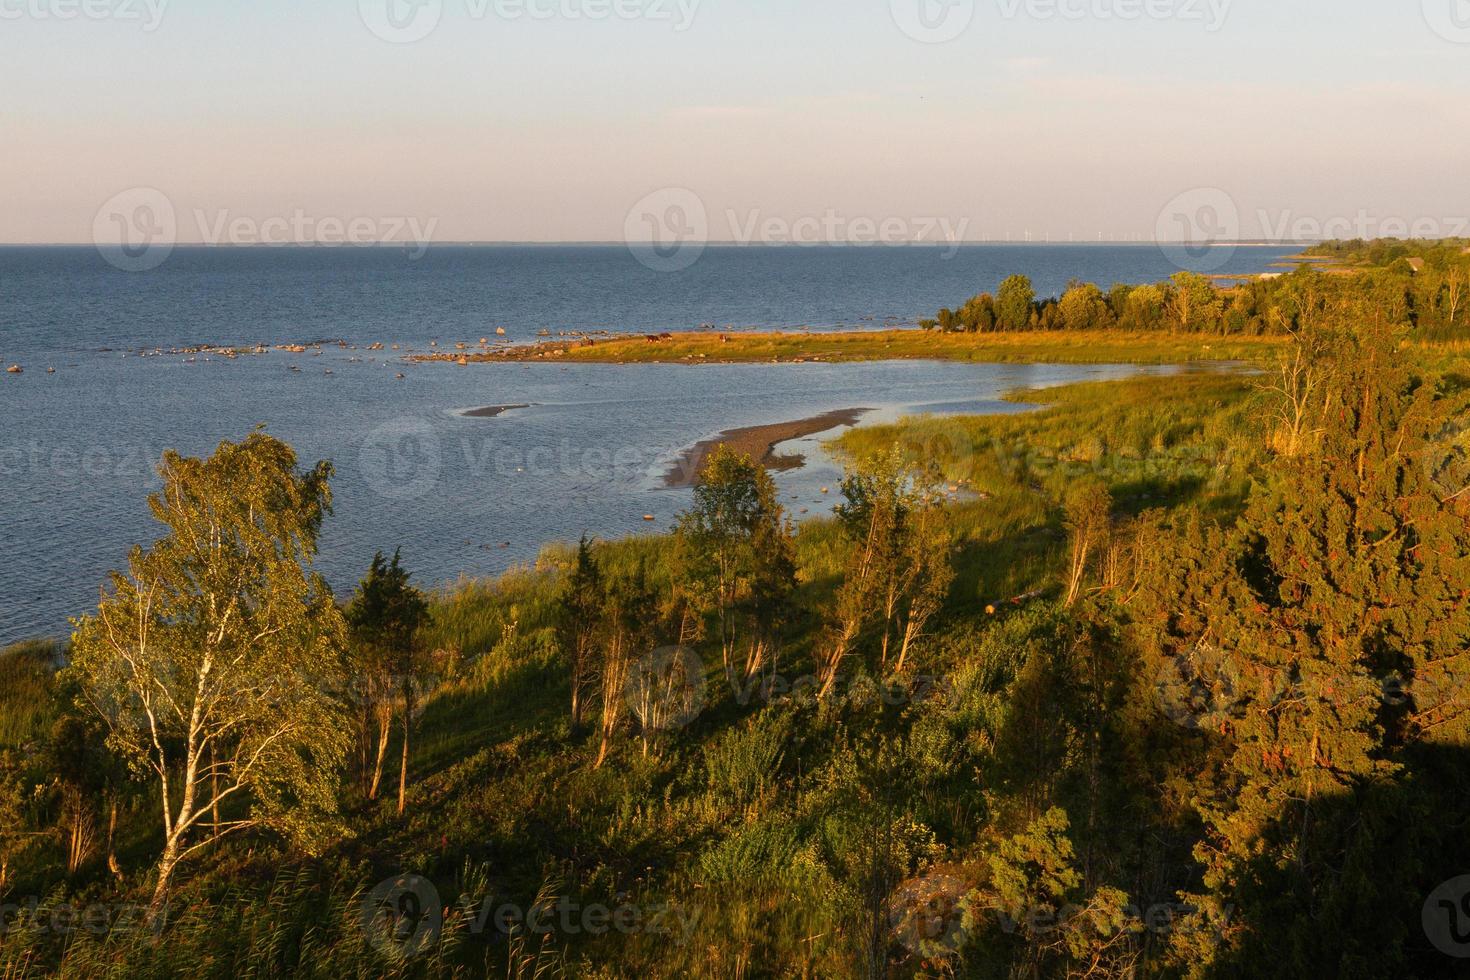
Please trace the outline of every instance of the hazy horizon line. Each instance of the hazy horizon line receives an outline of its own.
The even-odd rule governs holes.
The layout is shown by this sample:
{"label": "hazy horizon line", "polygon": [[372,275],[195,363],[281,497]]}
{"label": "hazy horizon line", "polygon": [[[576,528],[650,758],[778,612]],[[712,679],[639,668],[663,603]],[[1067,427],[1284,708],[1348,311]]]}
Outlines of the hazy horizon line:
{"label": "hazy horizon line", "polygon": [[[794,248],[827,247],[871,248],[876,247],[912,247],[945,248],[992,245],[1159,246],[1180,246],[1213,248],[1244,247],[1306,246],[1345,240],[1345,239],[1237,239],[1217,241],[1118,239],[1058,240],[1048,239],[995,239],[940,241],[877,241],[861,242],[834,240],[808,242],[782,241],[694,240],[681,244],[695,244],[706,247]],[[362,242],[326,242],[306,240],[287,242],[180,242],[171,244],[173,248],[249,249],[272,248],[349,248],[571,246],[642,248],[655,247],[665,243],[594,239],[584,240],[517,240],[467,239],[424,242],[384,241]],[[90,241],[32,241],[28,242],[0,242],[0,248],[79,248],[116,249],[117,245],[102,246]],[[1433,237],[1411,237],[1379,240],[1406,241],[1429,241],[1458,240]]]}

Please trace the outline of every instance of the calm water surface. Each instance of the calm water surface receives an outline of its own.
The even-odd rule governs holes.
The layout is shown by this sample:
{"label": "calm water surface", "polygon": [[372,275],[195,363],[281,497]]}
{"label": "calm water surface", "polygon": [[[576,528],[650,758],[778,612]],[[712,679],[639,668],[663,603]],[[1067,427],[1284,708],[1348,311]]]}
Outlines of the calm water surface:
{"label": "calm water surface", "polygon": [[[165,447],[201,454],[260,425],[296,446],[304,461],[333,460],[337,511],[324,530],[321,565],[337,590],[348,590],[376,550],[400,547],[424,584],[495,572],[532,558],[546,541],[667,529],[690,493],[662,488],[662,474],[680,450],[723,429],[795,419],[835,409],[874,407],[862,425],[914,412],[1015,411],[997,399],[1009,389],[1131,374],[1131,367],[969,365],[923,362],[781,365],[407,365],[391,351],[368,352],[368,344],[473,341],[503,325],[516,340],[562,329],[821,328],[908,323],[1020,272],[1031,274],[1041,293],[1055,292],[1072,276],[1104,282],[1160,279],[1175,270],[1154,247],[981,246],[945,258],[942,249],[714,248],[684,274],[654,274],[612,247],[436,248],[418,262],[386,250],[180,250],[160,270],[135,276],[110,269],[89,249],[0,249],[0,361],[25,365],[25,375],[0,375],[0,530],[7,556],[0,566],[0,642],[65,631],[67,618],[90,610],[106,571],[123,563],[129,545],[157,536],[144,499],[157,484],[151,468]],[[792,512],[826,513],[839,471],[814,438],[800,443],[810,465],[777,478]],[[211,343],[277,343],[342,339],[315,354],[244,357],[137,356],[139,351]],[[1234,272],[1260,268],[1287,252],[1249,249],[1236,253]],[[465,409],[498,404],[528,404],[494,419],[464,418]]]}

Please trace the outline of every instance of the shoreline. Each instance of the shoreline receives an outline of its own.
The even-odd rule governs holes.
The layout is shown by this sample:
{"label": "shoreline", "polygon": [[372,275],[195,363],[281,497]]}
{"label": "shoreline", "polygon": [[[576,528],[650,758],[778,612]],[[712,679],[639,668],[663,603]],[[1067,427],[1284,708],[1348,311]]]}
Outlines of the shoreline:
{"label": "shoreline", "polygon": [[491,363],[681,364],[686,365],[758,363],[795,364],[895,360],[929,360],[994,363],[1155,364],[1201,361],[1252,361],[1267,357],[1285,341],[1277,337],[1233,337],[1116,331],[985,333],[939,333],[912,328],[852,331],[761,331],[735,332],[691,331],[654,335],[632,334],[501,347],[487,350],[418,353],[405,356],[410,363],[473,365]]}
{"label": "shoreline", "polygon": [[829,431],[836,428],[853,425],[864,415],[873,410],[867,407],[835,410],[803,419],[727,430],[712,439],[702,441],[683,451],[664,475],[663,484],[665,489],[685,489],[694,486],[704,461],[717,447],[724,445],[749,456],[771,472],[782,472],[800,468],[805,462],[805,457],[799,454],[777,456],[774,448],[781,443]]}

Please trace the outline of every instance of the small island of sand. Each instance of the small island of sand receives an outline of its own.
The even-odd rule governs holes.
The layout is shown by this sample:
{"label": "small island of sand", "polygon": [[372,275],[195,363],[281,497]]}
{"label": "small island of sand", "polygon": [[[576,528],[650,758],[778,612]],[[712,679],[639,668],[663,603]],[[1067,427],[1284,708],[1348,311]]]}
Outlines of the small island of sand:
{"label": "small island of sand", "polygon": [[718,446],[725,445],[758,461],[769,470],[784,471],[799,468],[805,461],[799,454],[777,456],[774,447],[784,442],[855,424],[870,408],[854,408],[833,411],[801,420],[731,429],[712,439],[701,442],[684,451],[665,475],[664,482],[667,488],[685,488],[693,486],[706,457]]}
{"label": "small island of sand", "polygon": [[461,417],[482,419],[497,417],[509,411],[530,408],[528,404],[489,406],[467,410],[461,413]]}

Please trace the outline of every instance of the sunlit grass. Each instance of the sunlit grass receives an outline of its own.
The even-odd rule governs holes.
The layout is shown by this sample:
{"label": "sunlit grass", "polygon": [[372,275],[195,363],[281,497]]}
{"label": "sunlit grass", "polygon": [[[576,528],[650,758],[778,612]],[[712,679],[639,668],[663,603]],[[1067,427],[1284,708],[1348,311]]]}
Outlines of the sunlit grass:
{"label": "sunlit grass", "polygon": [[1283,343],[1279,337],[1223,337],[1194,334],[1136,333],[1117,331],[991,333],[981,334],[928,332],[912,329],[883,331],[822,332],[681,333],[654,344],[639,336],[602,340],[591,346],[555,345],[550,351],[530,349],[517,356],[550,355],[562,361],[623,363],[854,361],[896,359],[927,359],[982,362],[1067,363],[1179,363],[1201,361],[1255,361],[1268,358]]}

